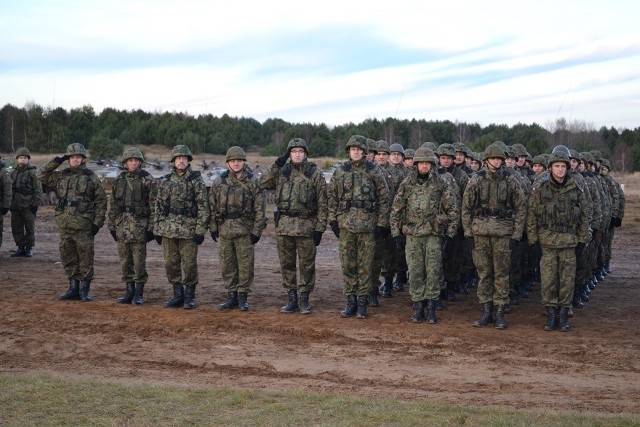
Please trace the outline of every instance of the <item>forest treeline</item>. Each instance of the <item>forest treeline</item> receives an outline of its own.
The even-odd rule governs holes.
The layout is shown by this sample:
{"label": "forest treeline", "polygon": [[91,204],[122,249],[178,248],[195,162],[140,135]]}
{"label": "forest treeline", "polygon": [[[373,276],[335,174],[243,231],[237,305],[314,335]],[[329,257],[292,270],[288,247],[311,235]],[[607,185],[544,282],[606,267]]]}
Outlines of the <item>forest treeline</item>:
{"label": "forest treeline", "polygon": [[401,144],[405,148],[417,148],[424,142],[447,143],[464,142],[475,151],[481,151],[492,142],[500,139],[509,145],[522,143],[532,156],[549,151],[556,145],[562,144],[579,151],[600,150],[604,157],[611,160],[614,170],[628,172],[640,169],[640,129],[595,128],[591,124],[561,118],[545,125],[519,123],[515,125],[491,124],[487,126],[471,123],[421,119],[367,119],[359,123],[348,123],[331,127],[323,123],[290,123],[278,118],[270,118],[262,123],[252,118],[208,115],[193,116],[177,112],[146,112],[139,109],[129,111],[106,108],[97,115],[92,106],[87,105],[67,111],[62,108],[46,108],[34,103],[28,103],[21,108],[6,103],[0,113],[0,152],[10,153],[24,145],[34,152],[62,153],[70,143],[79,142],[89,149],[92,158],[116,158],[126,145],[140,144],[145,145],[159,144],[169,147],[184,143],[195,153],[224,154],[229,147],[235,145],[266,155],[278,155],[284,152],[287,142],[294,137],[302,137],[308,141],[310,157],[345,157],[344,144],[352,134],[359,134],[378,140]]}

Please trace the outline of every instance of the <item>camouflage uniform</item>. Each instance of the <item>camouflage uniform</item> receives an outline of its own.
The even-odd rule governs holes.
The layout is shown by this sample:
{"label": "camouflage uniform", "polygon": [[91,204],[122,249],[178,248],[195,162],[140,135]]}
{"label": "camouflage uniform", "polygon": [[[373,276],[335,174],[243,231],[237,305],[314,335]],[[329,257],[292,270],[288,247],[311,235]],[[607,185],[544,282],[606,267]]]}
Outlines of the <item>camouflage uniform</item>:
{"label": "camouflage uniform", "polygon": [[[465,237],[473,239],[473,260],[478,272],[479,278],[477,293],[484,310],[483,317],[475,322],[474,326],[483,326],[494,321],[492,314],[493,303],[497,305],[495,327],[502,329],[507,327],[503,317],[505,306],[509,301],[509,273],[511,253],[510,248],[521,239],[525,225],[526,211],[524,194],[516,178],[508,173],[502,165],[493,172],[487,166],[472,177],[464,193],[462,205],[462,223]],[[484,152],[483,161],[489,161],[498,158],[504,160],[504,150],[494,142]]]}
{"label": "camouflage uniform", "polygon": [[11,205],[12,199],[12,184],[10,176],[6,171],[4,167],[4,160],[0,160],[0,246],[2,245],[3,223],[4,216],[9,210]]}
{"label": "camouflage uniform", "polygon": [[[570,328],[567,320],[572,302],[576,270],[576,256],[581,256],[585,246],[590,241],[589,224],[589,215],[587,215],[587,199],[583,190],[577,185],[573,175],[567,173],[562,182],[558,182],[550,172],[534,187],[529,202],[529,214],[527,220],[527,230],[531,245],[539,244],[542,249],[541,267],[542,289],[542,299],[547,315],[545,330],[551,330],[555,328],[559,308],[560,326],[564,332]],[[567,172],[570,168],[570,158],[564,151],[551,154],[548,165],[550,171],[554,163],[563,162],[567,164]]]}
{"label": "camouflage uniform", "polygon": [[[427,321],[436,324],[435,307],[440,294],[440,274],[442,267],[442,242],[452,240],[456,234],[460,220],[459,211],[459,201],[444,178],[435,172],[437,160],[432,151],[422,148],[417,150],[414,159],[416,170],[401,183],[393,202],[390,219],[391,231],[394,240],[402,239],[402,235],[406,236],[406,255],[410,276],[410,293],[416,311],[412,320],[420,323],[424,316],[425,302],[428,309]],[[433,168],[426,174],[418,173],[418,164],[422,162],[430,162]]]}
{"label": "camouflage uniform", "polygon": [[[146,244],[154,238],[153,229],[154,199],[155,183],[150,173],[138,167],[135,171],[126,170],[120,173],[112,185],[109,208],[107,215],[107,225],[113,237],[117,242],[123,281],[126,285],[126,294],[118,298],[118,303],[128,303],[133,302],[139,305],[143,303],[143,290],[148,278],[146,266]],[[137,148],[126,148],[123,153],[122,163],[126,169],[128,159],[136,158],[140,160],[140,167],[144,159],[142,154]]]}
{"label": "camouflage uniform", "polygon": [[611,165],[608,159],[603,159],[600,170],[600,174],[603,178],[609,189],[611,196],[611,218],[610,225],[604,236],[605,238],[603,245],[603,262],[601,266],[600,275],[603,276],[607,274],[610,269],[611,250],[614,233],[615,228],[620,227],[624,214],[625,196],[619,183],[610,175]]}
{"label": "camouflage uniform", "polygon": [[[248,309],[247,296],[251,292],[254,279],[254,246],[266,226],[265,201],[263,191],[259,186],[259,180],[245,163],[239,177],[232,170],[227,170],[215,179],[209,193],[209,203],[211,207],[210,231],[214,240],[220,239],[220,248],[219,255],[222,276],[228,296],[227,301],[219,305],[220,309],[240,306],[242,310]],[[241,160],[246,161],[246,155],[241,147],[232,147],[227,151],[226,160],[228,165],[231,160]]]}
{"label": "camouflage uniform", "polygon": [[[17,164],[11,173],[13,198],[11,205],[11,225],[13,237],[18,249],[12,256],[25,256],[29,257],[33,256],[32,249],[35,243],[35,225],[36,213],[42,197],[42,186],[37,177],[37,172],[36,167],[28,164]],[[28,148],[22,147],[16,151],[16,159],[20,156],[25,156],[31,158]]]}
{"label": "camouflage uniform", "polygon": [[[311,312],[308,302],[309,295],[314,289],[316,281],[315,265],[316,249],[327,226],[327,202],[326,183],[323,173],[316,165],[305,158],[300,164],[287,160],[293,148],[300,147],[307,153],[306,141],[301,138],[294,138],[289,142],[286,155],[277,159],[260,179],[260,189],[275,189],[275,199],[276,209],[274,216],[276,229],[278,253],[281,269],[283,287],[288,291],[289,303],[282,308],[281,312],[290,313],[300,309],[302,313],[307,314]],[[297,284],[296,258],[299,260],[300,284]],[[298,291],[301,299],[300,308],[298,302]]]}
{"label": "camouflage uniform", "polygon": [[182,145],[177,145],[172,150],[172,157],[171,161],[174,165],[172,172],[156,180],[157,194],[154,205],[153,217],[154,221],[153,232],[158,243],[162,244],[166,276],[174,291],[173,298],[164,302],[166,307],[178,307],[184,305],[184,308],[190,309],[195,307],[195,290],[199,280],[197,261],[198,245],[202,243],[210,217],[206,186],[200,173],[192,170],[188,164],[182,176],[176,166],[176,157],[187,157],[189,162],[193,160],[189,147]]}
{"label": "camouflage uniform", "polygon": [[[332,229],[339,239],[339,249],[344,282],[344,292],[347,296],[347,305],[341,314],[344,317],[353,316],[358,309],[358,317],[362,318],[366,317],[366,307],[368,303],[368,295],[372,282],[371,269],[376,237],[380,238],[389,233],[389,190],[381,171],[373,162],[363,159],[345,161],[335,171],[328,186],[328,217]],[[347,151],[352,147],[360,148],[363,152],[366,148],[366,139],[359,135],[353,135],[347,143]]]}
{"label": "camouflage uniform", "polygon": [[[44,186],[55,189],[58,199],[55,209],[55,219],[60,231],[60,249],[61,261],[69,281],[69,288],[65,294],[61,295],[59,299],[81,299],[85,301],[90,301],[90,283],[94,276],[94,237],[104,224],[107,207],[107,197],[102,184],[97,175],[86,167],[85,160],[87,156],[86,150],[81,144],[75,143],[68,146],[65,156],[55,158],[43,166],[39,172],[38,177]],[[70,167],[60,171],[55,171],[61,164],[70,157],[79,155],[84,159],[78,167]],[[81,285],[81,293],[78,292]]]}

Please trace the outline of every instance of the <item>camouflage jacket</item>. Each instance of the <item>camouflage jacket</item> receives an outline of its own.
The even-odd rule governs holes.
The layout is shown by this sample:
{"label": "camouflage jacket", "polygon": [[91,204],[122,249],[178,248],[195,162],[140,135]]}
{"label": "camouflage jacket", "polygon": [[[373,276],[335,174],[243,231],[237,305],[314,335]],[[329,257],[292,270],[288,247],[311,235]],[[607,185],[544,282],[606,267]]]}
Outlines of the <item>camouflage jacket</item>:
{"label": "camouflage jacket", "polygon": [[534,187],[529,202],[529,215],[527,219],[527,231],[530,245],[539,242],[542,247],[553,248],[569,248],[574,247],[579,243],[587,244],[590,240],[589,218],[586,214],[586,207],[588,203],[585,193],[576,183],[572,174],[566,174],[564,185],[559,185],[550,174],[540,182],[539,187]]}
{"label": "camouflage jacket", "polygon": [[448,168],[439,167],[443,169],[451,174],[454,178],[458,186],[460,195],[464,194],[465,189],[469,182],[469,177],[466,172],[462,169],[453,165]]}
{"label": "camouflage jacket", "polygon": [[259,180],[246,165],[239,178],[232,172],[228,170],[224,172],[215,179],[209,192],[209,201],[211,208],[211,216],[209,226],[210,232],[218,232],[221,238],[230,239],[247,236],[253,234],[259,237],[266,226],[266,205],[263,191],[259,186]]}
{"label": "camouflage jacket", "polygon": [[620,188],[614,180],[609,173],[605,174],[600,174],[607,186],[611,197],[611,216],[617,218],[621,218],[620,214],[621,198],[621,194]]}
{"label": "camouflage jacket", "polygon": [[532,184],[530,180],[521,173],[518,169],[509,167],[505,167],[506,170],[517,179],[524,193],[525,197],[528,197],[531,193],[532,188]]}
{"label": "camouflage jacket", "polygon": [[107,206],[107,197],[101,181],[95,173],[86,167],[84,163],[77,167],[60,170],[56,170],[60,164],[53,160],[43,166],[39,172],[38,177],[43,185],[55,189],[58,199],[55,209],[55,219],[57,224],[61,229],[80,230],[91,230],[91,225],[103,226],[105,221]]}
{"label": "camouflage jacket", "polygon": [[115,232],[118,240],[126,243],[133,242],[146,242],[146,231],[153,232],[154,216],[155,185],[153,177],[146,170],[140,169],[133,172],[125,171],[121,172],[112,185],[107,221],[108,229]]}
{"label": "camouflage jacket", "polygon": [[11,207],[12,199],[12,184],[10,176],[4,168],[5,167],[0,167],[0,208],[5,208],[9,209]]}
{"label": "camouflage jacket", "polygon": [[407,175],[406,168],[399,166],[395,166],[388,162],[384,167],[381,167],[382,171],[385,176],[389,190],[389,200],[391,204],[395,197],[397,191],[400,185]]}
{"label": "camouflage jacket", "polygon": [[388,186],[380,168],[371,161],[364,159],[355,162],[348,160],[344,162],[335,170],[328,187],[328,221],[337,221],[339,228],[343,228],[353,233],[366,233],[373,232],[376,226],[389,228],[389,211],[390,207]]}
{"label": "camouflage jacket", "polygon": [[612,215],[612,201],[608,186],[602,176],[594,172],[592,176],[593,177],[599,192],[600,193],[601,207],[603,219],[602,223],[603,225],[603,230],[609,227]]}
{"label": "camouflage jacket", "polygon": [[327,223],[327,201],[326,182],[323,174],[314,163],[306,160],[300,164],[295,164],[288,162],[281,168],[274,163],[270,166],[267,172],[261,176],[259,185],[261,189],[275,189],[275,196],[276,210],[274,217],[276,224],[276,231],[277,235],[313,237],[314,231],[325,232]]}
{"label": "camouflage jacket", "polygon": [[441,236],[446,235],[454,237],[458,229],[460,218],[459,201],[444,178],[436,173],[431,173],[424,179],[414,172],[401,183],[391,208],[390,223],[392,236],[396,237],[401,234],[417,236],[437,235]]}
{"label": "camouflage jacket", "polygon": [[37,170],[35,166],[27,165],[17,165],[11,173],[13,198],[11,205],[11,209],[26,209],[39,206],[42,196],[42,186],[37,176]]}
{"label": "camouflage jacket", "polygon": [[505,236],[518,240],[522,238],[525,226],[526,214],[526,200],[522,189],[517,179],[502,167],[493,174],[485,167],[471,178],[463,196],[461,211],[462,224],[465,236],[492,236],[496,237]]}
{"label": "camouflage jacket", "polygon": [[580,173],[584,180],[586,185],[585,188],[585,194],[590,207],[591,207],[590,218],[590,227],[595,230],[603,230],[604,225],[603,222],[601,197],[599,192],[592,172],[582,172]]}
{"label": "camouflage jacket", "polygon": [[210,215],[206,186],[200,173],[192,170],[190,165],[181,177],[174,168],[172,172],[156,180],[156,195],[153,212],[154,225],[153,230],[155,235],[171,238],[182,239],[191,239],[196,234],[205,234],[207,229]]}

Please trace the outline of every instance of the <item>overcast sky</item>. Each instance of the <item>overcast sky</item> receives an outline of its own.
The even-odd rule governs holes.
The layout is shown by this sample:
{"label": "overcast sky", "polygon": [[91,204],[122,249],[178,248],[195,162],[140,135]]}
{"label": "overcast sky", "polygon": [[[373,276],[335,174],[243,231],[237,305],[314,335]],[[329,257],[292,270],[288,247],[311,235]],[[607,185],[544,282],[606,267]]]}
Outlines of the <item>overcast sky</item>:
{"label": "overcast sky", "polygon": [[130,110],[161,111],[252,117],[262,122],[268,118],[333,125],[389,117],[460,121],[482,124],[537,123],[545,127],[559,118],[601,126],[636,129],[640,124],[640,1],[543,0],[535,1],[350,1],[211,0],[139,1],[0,0],[0,106],[10,103],[20,107],[31,101],[46,107],[78,108],[90,104],[98,113],[107,107]]}

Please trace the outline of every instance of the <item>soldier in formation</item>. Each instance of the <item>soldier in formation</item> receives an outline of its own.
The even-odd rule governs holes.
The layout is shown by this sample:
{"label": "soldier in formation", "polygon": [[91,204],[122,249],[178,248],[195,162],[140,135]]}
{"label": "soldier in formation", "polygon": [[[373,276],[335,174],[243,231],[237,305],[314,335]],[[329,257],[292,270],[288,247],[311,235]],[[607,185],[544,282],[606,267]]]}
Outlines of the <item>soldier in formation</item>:
{"label": "soldier in formation", "polygon": [[2,159],[0,159],[0,247],[2,244],[2,238],[4,223],[4,217],[9,211],[11,205],[12,199],[12,185],[10,176],[7,172],[5,168],[5,161]]}
{"label": "soldier in formation", "polygon": [[35,225],[36,215],[42,196],[42,186],[37,176],[37,172],[36,167],[29,164],[31,157],[29,150],[25,147],[20,147],[16,152],[16,165],[10,175],[12,183],[11,222],[11,226],[13,237],[18,249],[10,256],[15,257],[32,257],[35,243]]}

